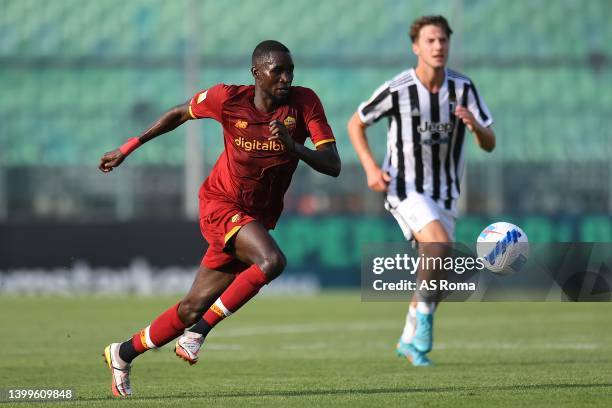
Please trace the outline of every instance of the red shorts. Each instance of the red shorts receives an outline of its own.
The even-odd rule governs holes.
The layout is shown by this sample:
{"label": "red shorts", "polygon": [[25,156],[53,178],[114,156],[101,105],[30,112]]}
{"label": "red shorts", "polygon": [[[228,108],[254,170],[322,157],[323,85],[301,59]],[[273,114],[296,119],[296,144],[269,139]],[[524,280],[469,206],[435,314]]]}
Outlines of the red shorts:
{"label": "red shorts", "polygon": [[238,261],[233,254],[227,251],[231,246],[233,239],[242,226],[256,220],[252,216],[248,215],[235,205],[231,203],[219,201],[208,201],[201,202],[200,213],[200,229],[209,246],[202,260],[201,265],[213,269],[217,269],[236,260],[238,269],[243,269],[249,266]]}

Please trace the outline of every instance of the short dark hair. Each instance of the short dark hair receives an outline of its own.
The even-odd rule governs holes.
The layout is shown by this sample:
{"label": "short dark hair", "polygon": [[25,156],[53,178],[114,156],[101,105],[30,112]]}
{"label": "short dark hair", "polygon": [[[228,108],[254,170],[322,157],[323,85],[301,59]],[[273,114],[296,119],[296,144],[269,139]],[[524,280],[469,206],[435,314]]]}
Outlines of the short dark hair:
{"label": "short dark hair", "polygon": [[286,46],[279,42],[274,40],[266,40],[259,43],[255,48],[252,54],[252,62],[253,66],[264,57],[273,52],[283,52],[290,53],[290,50]]}
{"label": "short dark hair", "polygon": [[449,39],[453,32],[449,25],[448,21],[441,15],[426,15],[428,16],[423,16],[417,19],[411,24],[410,28],[409,33],[412,43],[416,42],[419,36],[421,29],[425,26],[430,25],[434,25],[439,27],[443,29]]}

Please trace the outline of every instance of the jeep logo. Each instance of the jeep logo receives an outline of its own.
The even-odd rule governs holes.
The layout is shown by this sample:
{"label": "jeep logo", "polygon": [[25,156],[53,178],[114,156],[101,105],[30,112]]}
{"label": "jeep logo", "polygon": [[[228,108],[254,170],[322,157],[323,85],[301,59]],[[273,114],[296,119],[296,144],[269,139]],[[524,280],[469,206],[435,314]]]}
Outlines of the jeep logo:
{"label": "jeep logo", "polygon": [[450,133],[452,130],[452,124],[447,122],[448,123],[439,123],[441,122],[435,123],[426,122],[420,125],[417,129],[419,133],[424,133],[428,132],[435,133]]}

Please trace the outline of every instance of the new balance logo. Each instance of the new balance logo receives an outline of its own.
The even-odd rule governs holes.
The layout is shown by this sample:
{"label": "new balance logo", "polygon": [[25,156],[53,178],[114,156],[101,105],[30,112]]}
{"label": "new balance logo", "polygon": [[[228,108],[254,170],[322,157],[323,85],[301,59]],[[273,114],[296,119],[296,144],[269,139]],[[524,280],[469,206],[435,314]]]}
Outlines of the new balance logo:
{"label": "new balance logo", "polygon": [[236,120],[235,127],[236,127],[240,129],[246,129],[248,127],[248,123],[247,122],[242,120],[238,120],[237,122]]}

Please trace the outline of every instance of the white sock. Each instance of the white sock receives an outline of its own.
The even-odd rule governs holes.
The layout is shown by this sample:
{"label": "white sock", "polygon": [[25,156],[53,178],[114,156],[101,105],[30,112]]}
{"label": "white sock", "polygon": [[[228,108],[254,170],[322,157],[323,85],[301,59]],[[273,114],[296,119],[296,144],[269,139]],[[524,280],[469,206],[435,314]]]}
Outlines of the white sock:
{"label": "white sock", "polygon": [[417,302],[417,309],[420,313],[425,314],[429,314],[434,313],[436,305],[436,303],[434,302]]}
{"label": "white sock", "polygon": [[112,353],[112,357],[114,362],[117,367],[122,369],[130,365],[128,363],[121,359],[119,352],[120,346],[121,343],[118,343],[117,347],[114,348],[114,353]]}
{"label": "white sock", "polygon": [[407,313],[406,318],[405,326],[403,332],[401,336],[401,341],[405,343],[410,343],[414,335],[415,328],[416,308],[411,304]]}

